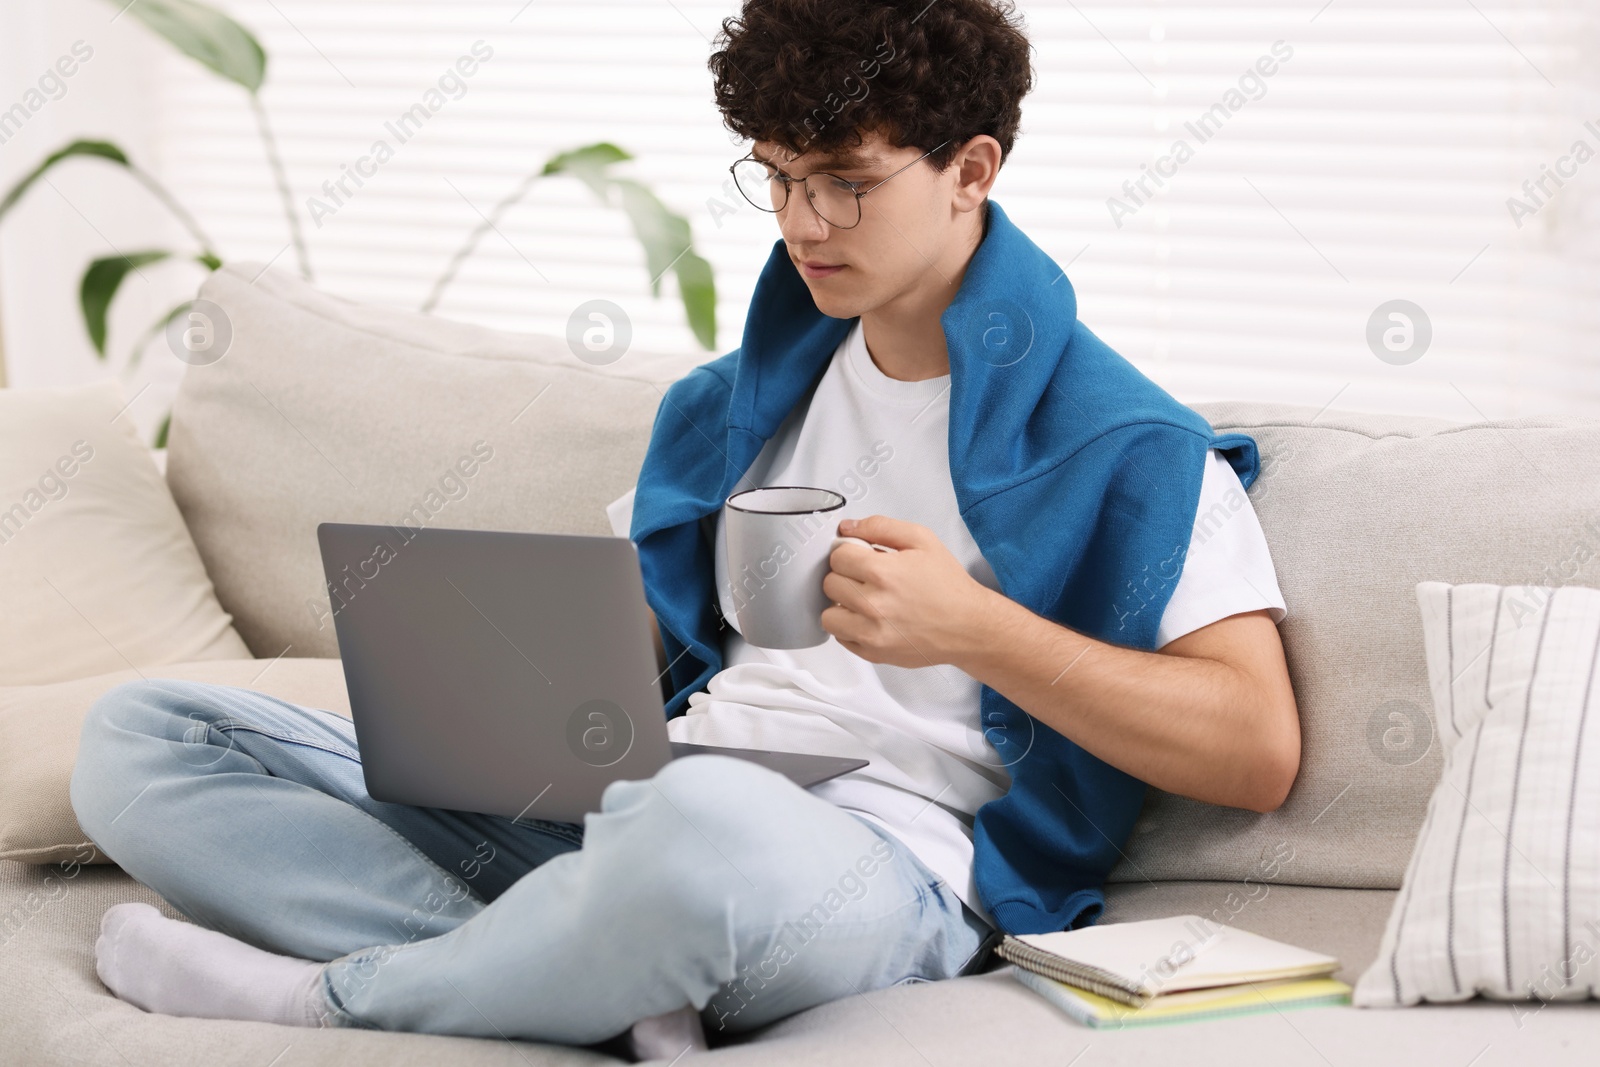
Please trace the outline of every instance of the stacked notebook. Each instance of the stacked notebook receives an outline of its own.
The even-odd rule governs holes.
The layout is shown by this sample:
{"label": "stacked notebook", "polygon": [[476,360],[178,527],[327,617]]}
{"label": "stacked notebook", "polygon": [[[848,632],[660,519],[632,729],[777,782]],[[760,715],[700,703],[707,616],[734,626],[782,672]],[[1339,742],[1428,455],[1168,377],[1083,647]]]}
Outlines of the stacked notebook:
{"label": "stacked notebook", "polygon": [[1330,977],[1339,968],[1339,960],[1189,914],[1167,918],[1099,926],[1047,934],[1007,936],[995,952],[1015,965],[1013,976],[1079,1021],[1095,1028],[1141,1025],[1349,1002],[1351,987]]}

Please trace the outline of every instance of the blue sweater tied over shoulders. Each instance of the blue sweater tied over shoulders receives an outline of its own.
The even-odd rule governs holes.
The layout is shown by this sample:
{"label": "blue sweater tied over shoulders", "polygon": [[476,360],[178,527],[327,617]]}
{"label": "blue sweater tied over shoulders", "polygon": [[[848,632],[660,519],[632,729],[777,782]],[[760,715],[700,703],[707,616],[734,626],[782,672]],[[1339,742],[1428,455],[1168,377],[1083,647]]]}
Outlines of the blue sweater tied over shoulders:
{"label": "blue sweater tied over shoulders", "polygon": [[[960,514],[1006,596],[1045,618],[1103,641],[1142,650],[1153,650],[1161,617],[1181,572],[1194,525],[1208,449],[1219,449],[1248,488],[1260,469],[1255,441],[1242,433],[1216,434],[1207,421],[1143,375],[1078,321],[1075,293],[1061,268],[989,200],[984,233],[952,301],[940,317],[949,355],[949,465]],[[758,278],[739,348],[672,383],[659,407],[637,486],[630,533],[671,666],[667,715],[675,717],[723,666],[712,548],[715,517],[785,417],[808,395],[855,321],[823,315],[779,239]],[[1010,790],[975,813],[974,878],[981,900],[1002,930],[1015,935],[1091,925],[1104,909],[1103,884],[1132,829],[1146,793],[1145,783],[1109,765],[983,685],[979,711],[982,730],[1011,776]]]}

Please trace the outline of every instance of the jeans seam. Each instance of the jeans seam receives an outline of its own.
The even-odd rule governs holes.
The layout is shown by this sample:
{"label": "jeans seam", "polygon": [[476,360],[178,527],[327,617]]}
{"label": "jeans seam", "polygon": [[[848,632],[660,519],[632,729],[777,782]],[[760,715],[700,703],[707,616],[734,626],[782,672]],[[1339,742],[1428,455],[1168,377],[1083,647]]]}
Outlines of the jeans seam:
{"label": "jeans seam", "polygon": [[329,965],[324,967],[320,975],[320,982],[325,1003],[329,1009],[328,1013],[336,1026],[347,1028],[368,1029],[379,1029],[349,1012],[336,990],[331,977],[332,965],[332,960]]}
{"label": "jeans seam", "polygon": [[541,833],[557,837],[580,848],[585,834],[580,825],[549,820],[533,820],[526,822],[503,816],[490,816],[495,819],[502,820],[508,825],[520,829],[536,829]]}
{"label": "jeans seam", "polygon": [[353,762],[360,763],[360,757],[358,751],[345,747],[336,748],[311,738],[268,729],[255,724],[242,721],[224,721],[209,724],[220,731],[232,732],[238,730],[248,731],[275,740],[309,747],[332,754]]}

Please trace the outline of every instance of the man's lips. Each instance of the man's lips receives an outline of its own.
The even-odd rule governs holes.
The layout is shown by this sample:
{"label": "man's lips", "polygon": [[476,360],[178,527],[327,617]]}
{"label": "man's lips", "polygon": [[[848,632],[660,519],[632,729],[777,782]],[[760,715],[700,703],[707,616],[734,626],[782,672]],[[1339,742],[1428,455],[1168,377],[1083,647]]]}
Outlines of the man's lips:
{"label": "man's lips", "polygon": [[800,261],[800,267],[803,274],[807,277],[818,278],[830,276],[845,268],[844,264],[828,264]]}

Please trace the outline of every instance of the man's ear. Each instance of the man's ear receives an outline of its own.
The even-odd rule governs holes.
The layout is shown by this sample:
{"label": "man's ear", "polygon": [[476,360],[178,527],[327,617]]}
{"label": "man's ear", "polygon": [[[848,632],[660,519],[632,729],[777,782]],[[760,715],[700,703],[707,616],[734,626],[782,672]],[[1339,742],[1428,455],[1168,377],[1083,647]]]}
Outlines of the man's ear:
{"label": "man's ear", "polygon": [[978,210],[987,198],[1001,167],[1001,149],[998,141],[990,135],[980,133],[967,141],[952,160],[952,166],[957,169],[953,204],[962,211]]}

